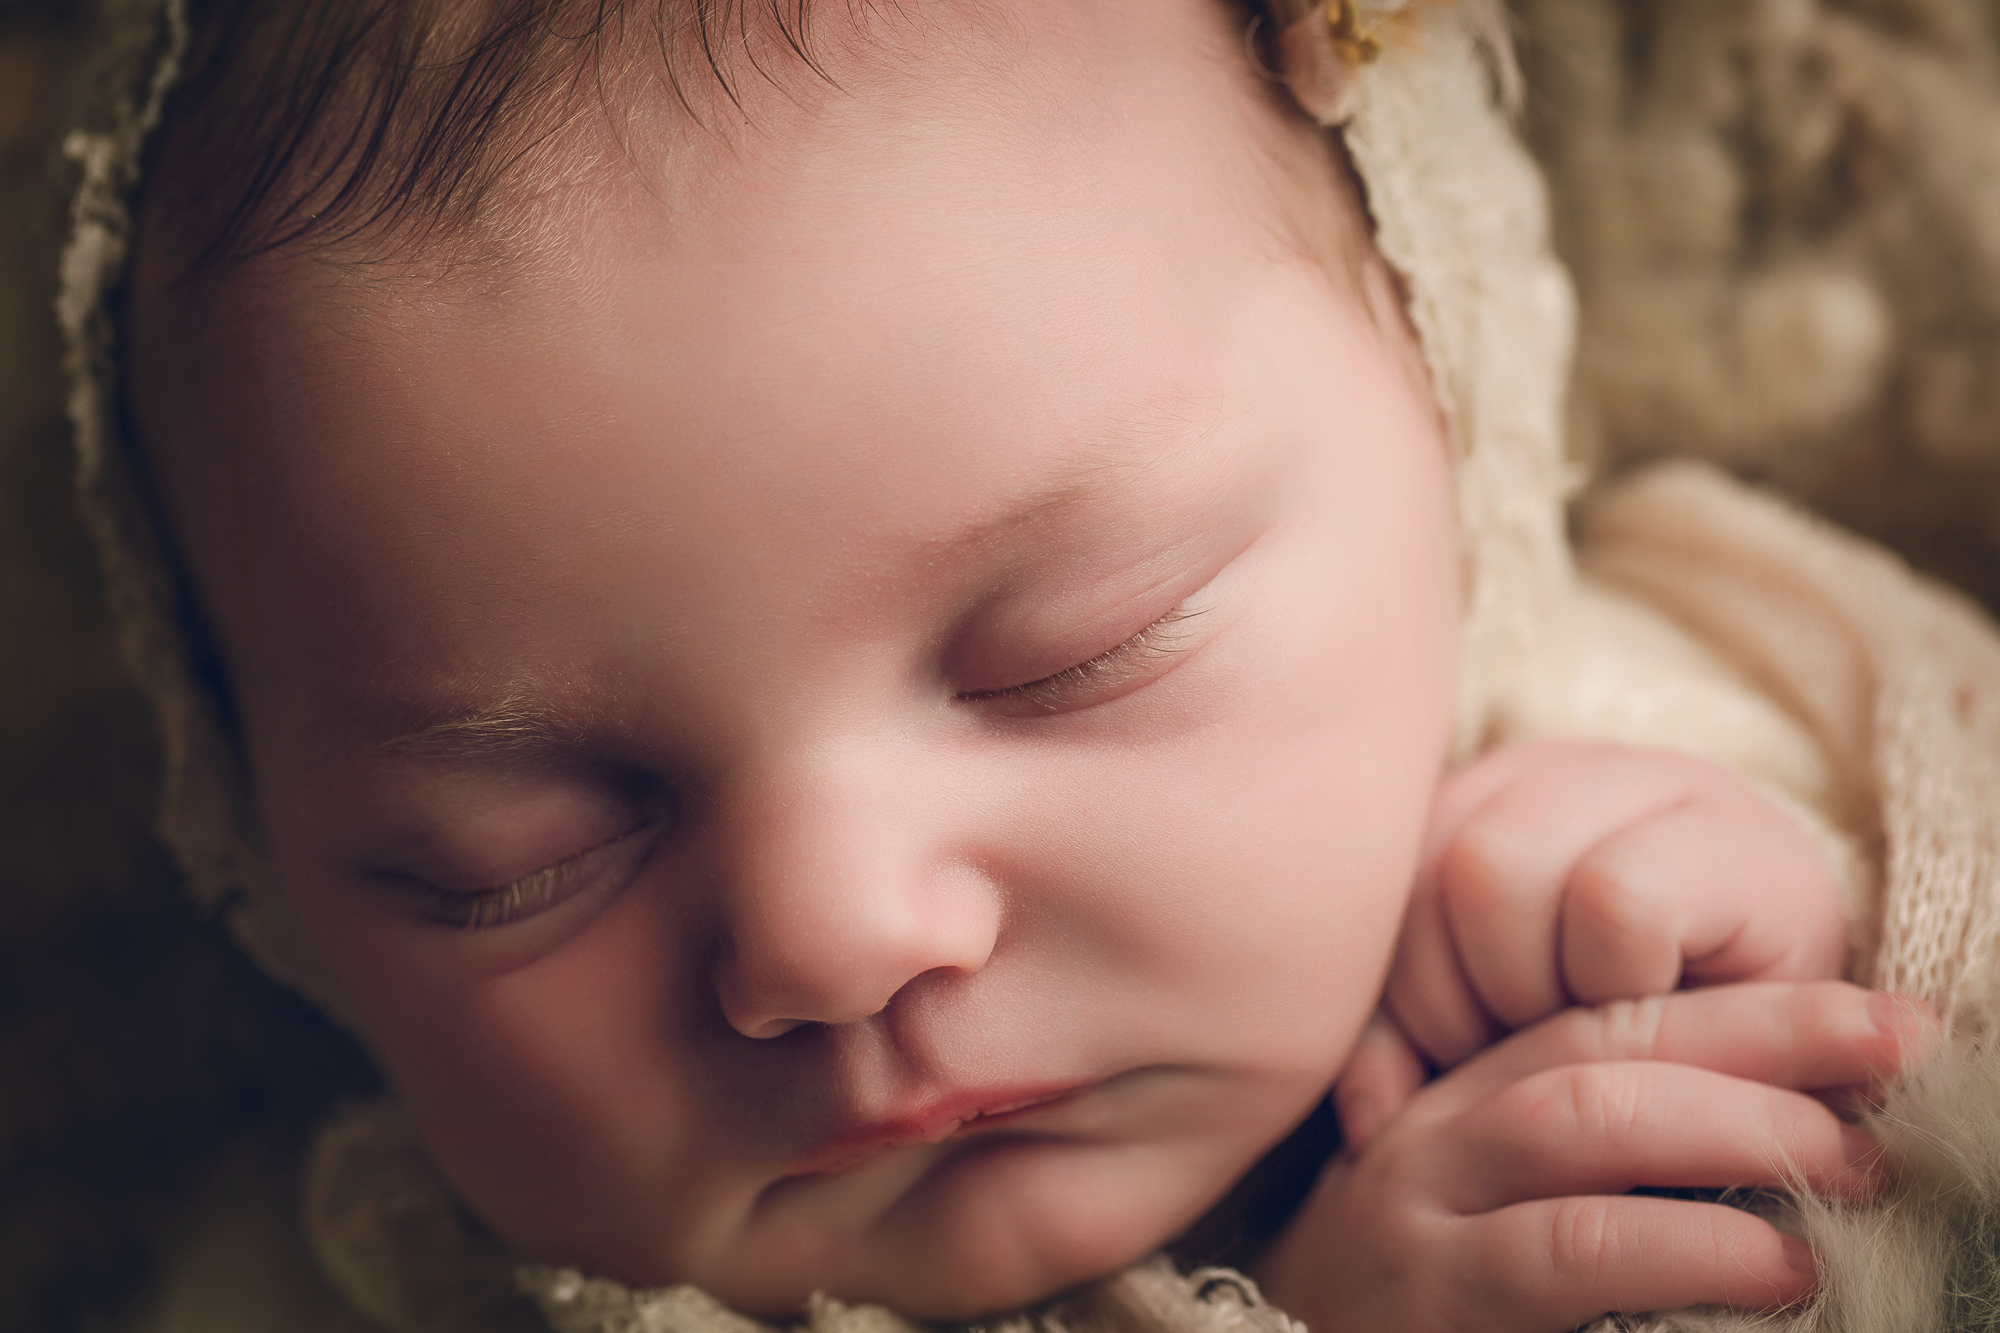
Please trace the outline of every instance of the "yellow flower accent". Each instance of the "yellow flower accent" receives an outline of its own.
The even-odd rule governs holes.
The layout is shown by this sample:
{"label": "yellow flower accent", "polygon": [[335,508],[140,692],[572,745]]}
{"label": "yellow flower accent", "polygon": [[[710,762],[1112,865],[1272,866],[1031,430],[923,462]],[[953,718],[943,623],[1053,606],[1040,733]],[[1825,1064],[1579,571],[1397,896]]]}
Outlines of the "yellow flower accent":
{"label": "yellow flower accent", "polygon": [[1382,47],[1379,38],[1364,27],[1357,0],[1328,0],[1325,9],[1326,20],[1336,50],[1347,63],[1358,65],[1369,63],[1380,55]]}

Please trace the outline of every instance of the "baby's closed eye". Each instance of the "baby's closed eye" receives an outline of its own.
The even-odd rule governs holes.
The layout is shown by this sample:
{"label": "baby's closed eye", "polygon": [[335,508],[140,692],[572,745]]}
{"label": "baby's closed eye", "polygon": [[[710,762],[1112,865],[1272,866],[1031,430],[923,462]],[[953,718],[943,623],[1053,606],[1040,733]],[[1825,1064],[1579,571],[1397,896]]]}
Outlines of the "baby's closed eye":
{"label": "baby's closed eye", "polygon": [[405,891],[415,910],[428,920],[474,930],[504,926],[553,908],[595,888],[619,888],[637,872],[658,839],[659,820],[650,818],[624,833],[507,882],[471,891],[443,888],[412,877],[398,877],[398,887]]}
{"label": "baby's closed eye", "polygon": [[1063,712],[1111,701],[1163,674],[1189,646],[1190,634],[1187,623],[1202,614],[1183,603],[1120,643],[1098,655],[1037,680],[998,689],[963,691],[956,696],[961,702],[1013,705],[1026,714]]}

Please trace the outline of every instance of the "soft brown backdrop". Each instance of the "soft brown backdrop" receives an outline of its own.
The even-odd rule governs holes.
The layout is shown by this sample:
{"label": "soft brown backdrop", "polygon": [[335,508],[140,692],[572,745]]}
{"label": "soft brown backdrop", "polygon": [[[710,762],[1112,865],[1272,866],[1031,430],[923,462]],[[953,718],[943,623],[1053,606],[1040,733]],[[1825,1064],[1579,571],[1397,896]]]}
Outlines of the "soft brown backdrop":
{"label": "soft brown backdrop", "polygon": [[145,1284],[154,1248],[172,1233],[174,1211],[228,1145],[252,1136],[248,1151],[285,1153],[310,1118],[344,1088],[366,1084],[350,1048],[314,1016],[251,972],[212,923],[197,918],[177,896],[173,872],[149,832],[156,765],[149,715],[120,669],[99,599],[94,556],[70,506],[67,438],[50,313],[63,207],[50,184],[65,178],[55,140],[79,101],[72,73],[91,13],[81,0],[0,0],[0,1330],[41,1333],[103,1327]]}

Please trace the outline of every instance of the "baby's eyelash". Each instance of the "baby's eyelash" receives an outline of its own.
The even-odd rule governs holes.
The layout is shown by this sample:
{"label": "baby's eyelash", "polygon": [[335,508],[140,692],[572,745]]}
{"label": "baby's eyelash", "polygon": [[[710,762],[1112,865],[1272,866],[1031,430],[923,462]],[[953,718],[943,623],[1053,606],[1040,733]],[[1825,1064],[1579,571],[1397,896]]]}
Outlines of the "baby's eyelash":
{"label": "baby's eyelash", "polygon": [[593,873],[598,855],[645,833],[654,825],[649,821],[625,833],[508,883],[472,892],[457,892],[426,887],[427,914],[441,923],[471,929],[483,929],[508,924],[560,904],[578,890],[578,882]]}
{"label": "baby's eyelash", "polygon": [[1184,634],[1178,628],[1202,613],[1177,607],[1118,645],[1090,659],[1043,678],[1003,689],[966,692],[957,697],[962,701],[1021,700],[1051,712],[1063,710],[1128,679],[1145,667],[1184,649]]}

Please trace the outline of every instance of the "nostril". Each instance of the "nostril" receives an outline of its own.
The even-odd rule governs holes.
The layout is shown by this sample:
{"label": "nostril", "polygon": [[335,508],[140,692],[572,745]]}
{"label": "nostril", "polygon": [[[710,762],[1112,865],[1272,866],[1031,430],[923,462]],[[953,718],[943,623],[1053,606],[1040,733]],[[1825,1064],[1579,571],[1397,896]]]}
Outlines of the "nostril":
{"label": "nostril", "polygon": [[744,1034],[756,1040],[770,1040],[784,1036],[797,1029],[807,1025],[808,1020],[798,1019],[769,1019],[757,1024]]}
{"label": "nostril", "polygon": [[717,968],[714,985],[724,1020],[737,1032],[753,1040],[768,1041],[781,1038],[800,1028],[858,1022],[880,1011],[886,1000],[868,990],[843,992],[828,985],[811,983],[825,979],[798,975],[802,968],[747,967],[733,957]]}
{"label": "nostril", "polygon": [[951,975],[980,971],[991,955],[999,928],[998,891],[977,868],[938,860],[922,822],[855,808],[855,802],[799,801],[739,832],[743,844],[719,870],[719,936],[712,980],[729,1026],[752,1040],[775,1040],[806,1024],[836,1026],[861,1023],[880,1013],[911,980],[928,974]]}

